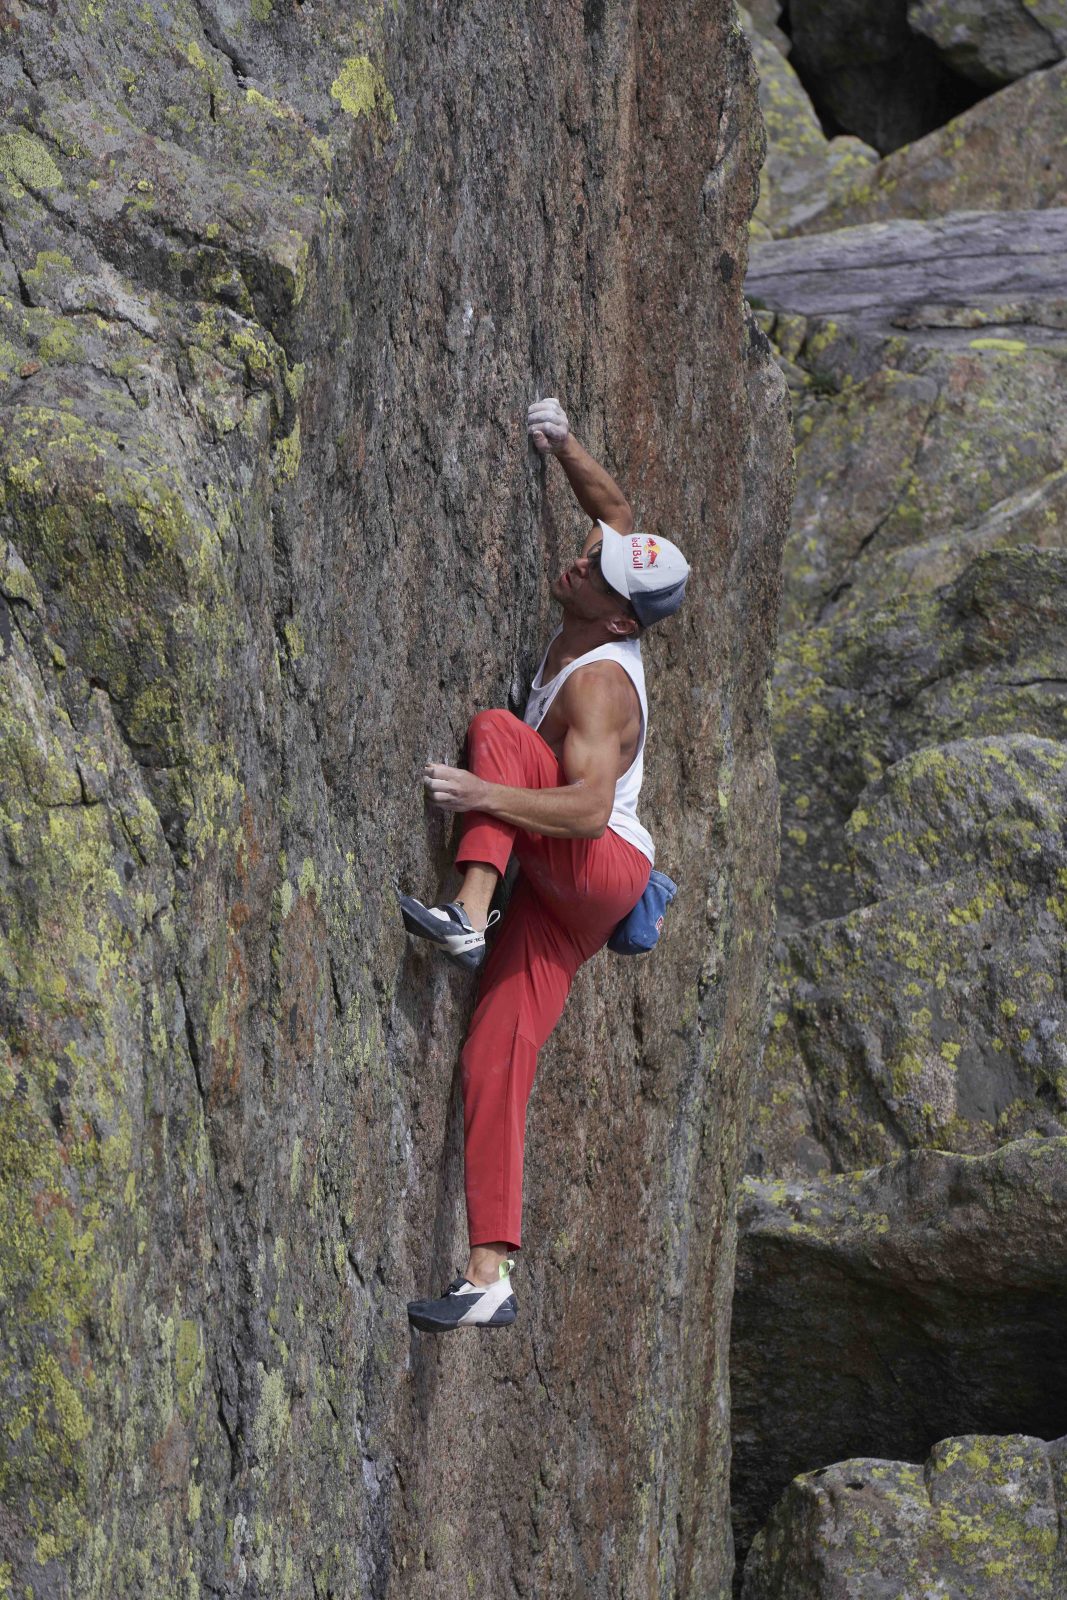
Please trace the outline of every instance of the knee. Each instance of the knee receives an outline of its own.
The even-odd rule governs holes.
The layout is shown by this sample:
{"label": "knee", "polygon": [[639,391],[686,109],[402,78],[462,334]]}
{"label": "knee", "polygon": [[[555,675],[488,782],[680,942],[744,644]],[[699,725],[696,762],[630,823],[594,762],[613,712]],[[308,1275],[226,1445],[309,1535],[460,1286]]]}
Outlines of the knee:
{"label": "knee", "polygon": [[513,733],[518,720],[510,711],[498,709],[489,709],[478,712],[468,724],[467,736],[469,747],[488,737],[493,738],[506,737]]}

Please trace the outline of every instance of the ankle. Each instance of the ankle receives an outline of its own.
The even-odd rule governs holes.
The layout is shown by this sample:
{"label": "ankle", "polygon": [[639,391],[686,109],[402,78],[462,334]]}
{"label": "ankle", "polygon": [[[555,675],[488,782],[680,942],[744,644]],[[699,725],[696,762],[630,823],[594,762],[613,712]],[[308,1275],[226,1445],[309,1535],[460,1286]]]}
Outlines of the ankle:
{"label": "ankle", "polygon": [[472,1248],[464,1275],[469,1281],[483,1287],[487,1286],[498,1281],[500,1276],[500,1265],[508,1259],[509,1251],[507,1245],[498,1246],[481,1246]]}
{"label": "ankle", "polygon": [[460,898],[453,902],[463,909],[474,929],[479,932],[485,932],[488,923],[489,911],[488,905],[482,905],[478,903]]}
{"label": "ankle", "polygon": [[465,862],[457,867],[462,877],[456,903],[461,904],[475,929],[480,932],[484,932],[489,920],[489,910],[492,898],[500,879],[500,871],[486,863]]}
{"label": "ankle", "polygon": [[499,1281],[499,1263],[495,1265],[488,1264],[474,1265],[469,1263],[464,1274],[468,1281],[482,1287],[486,1287]]}

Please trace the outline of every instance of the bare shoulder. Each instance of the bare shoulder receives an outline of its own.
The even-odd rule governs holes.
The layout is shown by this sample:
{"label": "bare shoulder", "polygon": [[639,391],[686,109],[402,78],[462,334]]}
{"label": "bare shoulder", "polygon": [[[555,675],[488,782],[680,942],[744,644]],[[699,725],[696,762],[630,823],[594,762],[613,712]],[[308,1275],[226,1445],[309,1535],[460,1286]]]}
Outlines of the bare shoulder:
{"label": "bare shoulder", "polygon": [[636,690],[628,674],[618,662],[601,660],[576,669],[567,679],[561,689],[559,698],[570,725],[590,718],[611,723],[621,728],[625,726],[639,706]]}

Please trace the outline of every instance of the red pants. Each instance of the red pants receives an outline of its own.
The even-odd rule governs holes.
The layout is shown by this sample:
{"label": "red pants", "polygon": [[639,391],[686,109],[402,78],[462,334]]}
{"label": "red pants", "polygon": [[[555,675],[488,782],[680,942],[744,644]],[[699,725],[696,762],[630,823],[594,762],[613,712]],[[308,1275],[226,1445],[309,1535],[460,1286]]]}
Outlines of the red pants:
{"label": "red pants", "polygon": [[[610,829],[597,839],[562,839],[532,834],[477,812],[467,813],[457,863],[485,862],[503,873],[514,850],[522,870],[481,979],[478,998],[461,1058],[465,1121],[465,1181],[470,1245],[499,1241],[520,1247],[525,1111],[535,1076],[537,1052],[554,1029],[579,966],[605,944],[617,924],[634,907],[647,885],[651,866],[646,856]],[[562,766],[540,735],[507,711],[491,710],[477,714],[468,729],[468,768],[480,776],[511,787],[546,789],[567,783]]]}

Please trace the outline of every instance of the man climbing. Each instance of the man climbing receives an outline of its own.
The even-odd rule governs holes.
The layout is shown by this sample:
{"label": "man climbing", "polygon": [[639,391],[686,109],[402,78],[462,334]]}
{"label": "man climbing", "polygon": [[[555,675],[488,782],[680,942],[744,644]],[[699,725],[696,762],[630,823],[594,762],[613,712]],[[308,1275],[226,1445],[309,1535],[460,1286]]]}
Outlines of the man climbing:
{"label": "man climbing", "polygon": [[514,851],[521,870],[482,978],[461,1060],[465,1131],[465,1180],[470,1252],[465,1272],[437,1297],[408,1303],[409,1320],[418,1328],[436,1333],[466,1326],[503,1326],[515,1321],[518,1307],[510,1286],[511,1253],[520,1247],[525,1119],[539,1050],[556,1026],[578,967],[601,948],[641,898],[648,882],[655,849],[635,810],[642,779],[647,710],[639,637],[644,629],[679,609],[690,569],[680,551],[667,540],[636,533],[630,505],[616,483],[578,443],[556,398],[530,405],[526,428],[536,450],[556,455],[582,510],[593,520],[581,554],[550,586],[563,615],[533,682],[523,721],[501,709],[478,713],[467,731],[468,770],[430,763],[423,778],[432,802],[443,810],[466,814],[456,864],[464,880],[454,901],[432,906],[401,895],[405,927],[467,968],[479,967],[485,956],[492,895]]}

